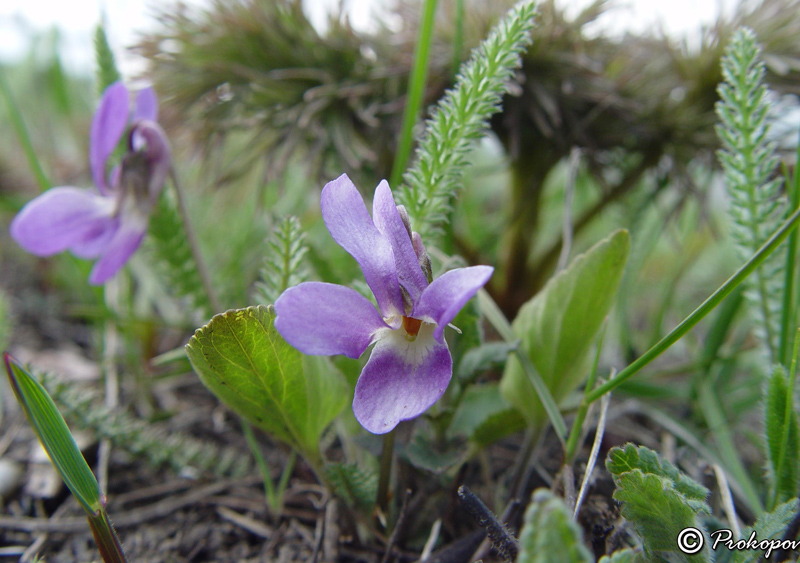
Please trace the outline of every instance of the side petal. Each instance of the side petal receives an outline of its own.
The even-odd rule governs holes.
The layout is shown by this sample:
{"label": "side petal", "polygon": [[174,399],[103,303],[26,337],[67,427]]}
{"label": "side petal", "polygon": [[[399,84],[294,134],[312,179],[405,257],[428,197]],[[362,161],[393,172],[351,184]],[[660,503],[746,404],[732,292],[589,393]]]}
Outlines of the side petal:
{"label": "side petal", "polygon": [[327,228],[336,242],[355,258],[361,268],[367,283],[375,296],[378,304],[385,317],[402,315],[404,311],[403,301],[397,276],[395,262],[391,245],[375,226],[358,191],[347,175],[345,174],[323,187],[321,198],[322,215]]}
{"label": "side petal", "polygon": [[169,143],[165,133],[161,127],[153,121],[141,121],[133,127],[131,134],[131,144],[134,151],[143,152],[150,167],[148,183],[149,203],[150,207],[155,204],[162,189],[171,167],[171,153]]}
{"label": "side petal", "polygon": [[393,198],[391,190],[387,182],[383,179],[377,187],[373,202],[373,218],[375,226],[389,241],[392,246],[399,283],[407,290],[411,298],[412,302],[416,302],[420,295],[429,284],[423,273],[413,246],[411,236],[404,224]]}
{"label": "side petal", "polygon": [[124,265],[138,248],[144,238],[147,227],[147,220],[136,216],[122,218],[118,229],[111,240],[107,244],[100,259],[96,262],[90,274],[89,283],[93,285],[101,285],[116,274]]}
{"label": "side petal", "polygon": [[137,94],[133,113],[131,119],[134,123],[141,120],[157,121],[158,113],[158,100],[155,91],[152,87],[141,89]]}
{"label": "side petal", "polygon": [[105,167],[107,159],[113,152],[120,140],[128,124],[129,110],[129,103],[128,92],[123,82],[119,81],[109,86],[105,91],[101,99],[92,121],[90,133],[90,165],[94,182],[100,191],[105,194],[107,190],[105,176]]}
{"label": "side petal", "polygon": [[365,429],[375,434],[383,434],[389,432],[401,421],[417,417],[430,407],[444,394],[452,375],[452,360],[447,346],[436,341],[432,336],[432,324],[422,328],[415,342],[408,342],[399,331],[388,332],[377,342],[356,386],[353,404],[353,410],[356,418]]}
{"label": "side petal", "polygon": [[436,279],[427,287],[416,304],[412,313],[412,317],[437,324],[433,337],[439,342],[443,342],[443,332],[446,325],[451,322],[466,303],[482,287],[487,283],[493,272],[493,268],[489,266],[475,266],[448,271]]}
{"label": "side petal", "polygon": [[93,240],[102,233],[113,226],[114,201],[89,190],[70,187],[58,187],[50,190],[28,203],[13,220],[10,226],[10,233],[13,239],[28,252],[40,256],[48,256]]}
{"label": "side petal", "polygon": [[120,225],[119,217],[109,217],[106,221],[98,222],[94,231],[88,234],[82,241],[71,245],[69,249],[75,256],[85,259],[95,259],[102,255],[109,244],[115,235]]}
{"label": "side petal", "polygon": [[358,358],[372,342],[375,334],[382,329],[389,330],[372,303],[354,290],[343,286],[319,282],[305,282],[284,291],[274,304],[276,313],[275,328],[287,342],[305,354],[314,355],[331,355],[340,354],[353,358]]}

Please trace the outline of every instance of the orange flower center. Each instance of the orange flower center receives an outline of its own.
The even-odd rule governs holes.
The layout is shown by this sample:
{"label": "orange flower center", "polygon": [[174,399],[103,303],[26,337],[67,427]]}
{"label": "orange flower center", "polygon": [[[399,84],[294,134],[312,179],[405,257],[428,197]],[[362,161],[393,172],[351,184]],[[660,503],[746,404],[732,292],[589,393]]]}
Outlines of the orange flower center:
{"label": "orange flower center", "polygon": [[422,321],[418,319],[411,317],[403,316],[403,327],[408,335],[407,337],[411,340],[415,339],[418,333],[422,323]]}

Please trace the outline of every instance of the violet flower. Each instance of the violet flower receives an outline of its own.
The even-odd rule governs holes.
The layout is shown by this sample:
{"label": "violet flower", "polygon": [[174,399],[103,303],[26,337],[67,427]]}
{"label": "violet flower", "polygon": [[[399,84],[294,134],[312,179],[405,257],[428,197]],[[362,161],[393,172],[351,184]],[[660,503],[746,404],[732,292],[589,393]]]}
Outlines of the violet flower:
{"label": "violet flower", "polygon": [[[90,166],[94,182],[99,192],[67,186],[52,188],[26,205],[14,219],[10,227],[11,236],[27,251],[38,256],[48,256],[68,249],[79,258],[98,259],[91,272],[89,280],[91,284],[101,285],[117,273],[139,246],[146,232],[150,214],[163,186],[171,166],[170,150],[166,136],[157,123],[157,99],[152,87],[138,92],[132,115],[128,91],[122,82],[116,82],[107,88],[94,115],[90,135]],[[129,125],[128,149],[120,164],[108,173],[107,163]]]}
{"label": "violet flower", "polygon": [[356,359],[374,342],[375,347],[358,380],[353,401],[354,414],[363,427],[375,434],[390,432],[400,421],[418,417],[443,395],[452,375],[452,360],[444,336],[444,329],[466,303],[489,279],[494,270],[487,265],[450,270],[435,280],[430,280],[430,261],[418,234],[410,230],[405,209],[396,207],[388,182],[382,181],[376,189],[371,218],[357,189],[345,174],[324,186],[321,197],[322,217],[333,239],[356,259],[377,302],[379,310],[366,298],[351,288],[320,282],[306,282],[285,291],[275,303],[277,331],[291,344],[304,354],[319,355],[341,354]]}

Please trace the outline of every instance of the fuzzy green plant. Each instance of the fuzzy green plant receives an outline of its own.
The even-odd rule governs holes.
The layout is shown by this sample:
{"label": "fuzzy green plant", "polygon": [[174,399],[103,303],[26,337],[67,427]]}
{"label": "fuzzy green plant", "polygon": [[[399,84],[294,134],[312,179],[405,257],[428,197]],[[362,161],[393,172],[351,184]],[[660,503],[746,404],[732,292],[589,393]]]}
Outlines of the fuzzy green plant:
{"label": "fuzzy green plant", "polygon": [[[783,179],[777,172],[778,161],[775,144],[769,140],[770,120],[770,94],[764,82],[765,67],[759,58],[760,49],[754,32],[747,28],[741,28],[735,34],[722,61],[723,82],[718,89],[721,100],[716,107],[721,122],[716,131],[724,147],[718,152],[731,202],[729,212],[733,222],[733,237],[742,258],[752,255],[781,223],[786,214],[786,205],[781,193]],[[755,271],[747,283],[746,295],[756,314],[758,333],[773,362],[780,361],[778,356],[782,294],[782,253],[776,253]]]}
{"label": "fuzzy green plant", "polygon": [[405,205],[423,239],[432,237],[441,231],[440,225],[446,218],[452,206],[452,200],[468,162],[468,156],[474,144],[487,130],[489,118],[500,110],[500,103],[514,71],[521,63],[520,55],[531,42],[530,34],[537,13],[534,0],[526,0],[519,3],[500,21],[487,38],[473,53],[471,58],[462,68],[454,88],[446,93],[428,123],[417,151],[414,163],[404,177],[406,184],[399,195],[399,203]]}
{"label": "fuzzy green plant", "polygon": [[308,250],[305,240],[305,235],[297,218],[293,216],[287,216],[276,224],[272,232],[266,241],[267,249],[259,280],[256,284],[256,297],[257,304],[266,305],[272,304],[283,291],[306,280],[308,276],[308,271],[304,261],[304,257]]}

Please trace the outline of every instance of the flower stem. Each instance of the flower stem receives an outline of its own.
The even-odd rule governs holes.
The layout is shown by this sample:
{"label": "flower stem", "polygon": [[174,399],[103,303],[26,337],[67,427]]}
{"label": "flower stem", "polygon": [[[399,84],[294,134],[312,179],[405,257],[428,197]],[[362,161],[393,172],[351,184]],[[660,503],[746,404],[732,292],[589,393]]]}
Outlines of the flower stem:
{"label": "flower stem", "polygon": [[389,504],[389,489],[393,456],[395,433],[395,428],[383,436],[383,445],[380,462],[380,469],[376,503],[380,510],[385,514],[387,513]]}
{"label": "flower stem", "polygon": [[214,312],[222,312],[222,307],[213,288],[208,270],[202,256],[196,234],[192,225],[181,187],[173,167],[170,171],[170,177],[175,190],[178,208],[183,224],[188,243],[200,277],[210,304]]}
{"label": "flower stem", "polygon": [[762,245],[760,249],[721,286],[696,309],[668,334],[640,357],[621,371],[616,377],[587,394],[584,398],[583,403],[592,403],[627,380],[655,359],[689,331],[724,299],[760,265],[769,257],[772,253],[789,235],[800,222],[800,207],[798,207],[776,232]]}

